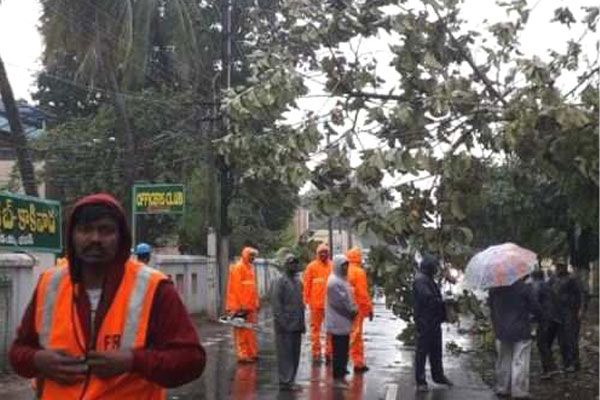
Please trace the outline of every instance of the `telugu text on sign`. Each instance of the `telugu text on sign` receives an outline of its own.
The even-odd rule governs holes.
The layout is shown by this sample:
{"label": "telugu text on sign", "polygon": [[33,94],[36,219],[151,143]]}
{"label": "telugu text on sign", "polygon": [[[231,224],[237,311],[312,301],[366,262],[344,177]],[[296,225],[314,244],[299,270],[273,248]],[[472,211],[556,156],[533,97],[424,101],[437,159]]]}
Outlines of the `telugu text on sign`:
{"label": "telugu text on sign", "polygon": [[22,247],[45,251],[60,252],[62,248],[61,227],[61,211],[59,202],[44,200],[27,196],[16,195],[8,192],[1,192],[0,197],[0,247]]}

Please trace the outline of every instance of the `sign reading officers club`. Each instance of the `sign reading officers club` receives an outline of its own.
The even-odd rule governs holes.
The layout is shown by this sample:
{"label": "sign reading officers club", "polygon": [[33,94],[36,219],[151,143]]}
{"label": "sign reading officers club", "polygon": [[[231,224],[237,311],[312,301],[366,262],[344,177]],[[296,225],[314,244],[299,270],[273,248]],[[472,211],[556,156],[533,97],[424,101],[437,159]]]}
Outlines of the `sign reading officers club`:
{"label": "sign reading officers club", "polygon": [[62,240],[61,207],[59,202],[47,200],[5,192],[0,192],[0,249],[18,249],[48,252],[60,252],[62,248]]}
{"label": "sign reading officers club", "polygon": [[139,184],[135,184],[133,192],[133,212],[136,214],[181,214],[184,212],[185,198],[185,192],[184,185],[178,184],[153,184],[149,185]]}

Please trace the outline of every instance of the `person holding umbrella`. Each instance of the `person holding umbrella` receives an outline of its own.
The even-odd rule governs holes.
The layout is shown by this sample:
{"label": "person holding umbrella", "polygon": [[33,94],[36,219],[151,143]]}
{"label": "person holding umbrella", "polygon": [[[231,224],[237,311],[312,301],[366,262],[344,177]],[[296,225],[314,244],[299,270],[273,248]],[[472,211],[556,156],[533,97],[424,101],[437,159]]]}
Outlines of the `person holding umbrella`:
{"label": "person holding umbrella", "polygon": [[500,397],[509,397],[522,399],[529,398],[529,378],[530,358],[532,343],[530,317],[532,313],[539,322],[542,316],[540,306],[530,285],[525,283],[526,278],[532,273],[537,263],[537,254],[511,243],[501,245],[493,246],[474,256],[467,265],[465,276],[468,283],[473,286],[489,290],[488,302],[490,307],[492,323],[496,338],[497,357],[496,366],[496,394]]}

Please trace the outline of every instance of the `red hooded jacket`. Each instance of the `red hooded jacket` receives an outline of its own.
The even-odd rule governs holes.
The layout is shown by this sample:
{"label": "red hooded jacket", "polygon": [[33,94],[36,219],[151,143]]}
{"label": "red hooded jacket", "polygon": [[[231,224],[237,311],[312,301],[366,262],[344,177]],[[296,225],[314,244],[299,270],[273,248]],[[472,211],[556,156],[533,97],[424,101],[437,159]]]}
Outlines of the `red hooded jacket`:
{"label": "red hooded jacket", "polygon": [[[171,281],[165,281],[159,284],[154,297],[150,314],[146,348],[134,351],[133,372],[138,373],[147,380],[165,387],[175,387],[193,380],[200,376],[204,369],[206,361],[206,352],[199,342],[198,335],[185,308]],[[120,245],[116,259],[104,281],[102,295],[93,323],[97,332],[114,298],[123,276],[125,263],[129,257],[132,241],[124,211],[121,206],[110,194],[95,194],[81,199],[77,202],[71,216],[67,230],[67,257],[69,261],[71,280],[81,281],[81,275],[73,253],[73,225],[74,217],[83,205],[100,204],[112,208],[118,217],[120,236]],[[25,378],[34,378],[37,374],[34,364],[34,354],[41,349],[35,326],[36,304],[36,292],[34,292],[17,332],[17,337],[12,345],[9,355],[10,362],[17,373]],[[87,295],[76,297],[77,313],[85,338],[85,343],[90,343],[90,304]]]}

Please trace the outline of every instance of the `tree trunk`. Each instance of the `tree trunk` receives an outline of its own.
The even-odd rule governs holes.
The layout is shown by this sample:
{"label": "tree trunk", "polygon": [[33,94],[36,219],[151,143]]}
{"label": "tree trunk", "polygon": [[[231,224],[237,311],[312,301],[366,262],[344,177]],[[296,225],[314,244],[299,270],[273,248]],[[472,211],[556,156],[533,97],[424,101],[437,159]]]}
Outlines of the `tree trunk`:
{"label": "tree trunk", "polygon": [[17,162],[23,185],[26,194],[30,196],[38,197],[38,192],[35,180],[35,175],[34,168],[30,153],[27,147],[27,140],[20,119],[16,102],[15,101],[10,83],[1,57],[0,58],[0,96],[4,104],[6,111],[8,120],[12,134],[14,138],[13,145],[15,148],[17,156]]}

